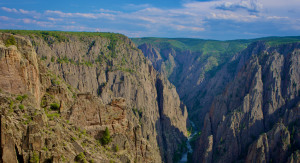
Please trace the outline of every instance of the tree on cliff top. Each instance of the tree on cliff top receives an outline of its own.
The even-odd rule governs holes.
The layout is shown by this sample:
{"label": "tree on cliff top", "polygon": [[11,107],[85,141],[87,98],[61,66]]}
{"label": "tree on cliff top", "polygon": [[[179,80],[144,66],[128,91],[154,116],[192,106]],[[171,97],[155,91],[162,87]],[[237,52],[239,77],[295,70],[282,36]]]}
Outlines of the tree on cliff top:
{"label": "tree on cliff top", "polygon": [[107,144],[112,141],[111,140],[111,139],[109,131],[107,127],[106,127],[103,137],[102,136],[101,140],[103,144]]}
{"label": "tree on cliff top", "polygon": [[6,45],[7,47],[11,45],[16,45],[16,42],[14,36],[13,35],[8,39],[6,41]]}

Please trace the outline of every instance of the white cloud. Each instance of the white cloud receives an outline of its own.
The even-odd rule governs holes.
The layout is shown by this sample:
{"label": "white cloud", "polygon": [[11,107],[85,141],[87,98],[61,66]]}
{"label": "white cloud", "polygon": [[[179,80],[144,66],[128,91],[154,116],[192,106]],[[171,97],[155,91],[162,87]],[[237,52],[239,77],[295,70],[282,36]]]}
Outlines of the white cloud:
{"label": "white cloud", "polygon": [[114,13],[122,13],[124,12],[111,10],[106,9],[102,9],[102,8],[98,10],[93,10],[97,12],[101,12]]}
{"label": "white cloud", "polygon": [[49,17],[48,20],[55,21],[63,21],[63,19],[59,18],[53,18]]}
{"label": "white cloud", "polygon": [[4,16],[0,16],[0,20],[4,21],[8,21],[12,19],[11,18]]}
{"label": "white cloud", "polygon": [[257,2],[256,2],[253,0],[248,1],[250,0],[246,1],[241,1],[237,3],[227,2],[226,2],[222,4],[215,5],[213,8],[216,9],[223,10],[236,11],[240,9],[244,9],[248,11],[249,12],[261,12],[263,9],[263,5],[261,3]]}
{"label": "white cloud", "polygon": [[266,18],[269,19],[289,19],[287,16],[285,17],[271,16]]}
{"label": "white cloud", "polygon": [[137,9],[140,8],[146,8],[152,6],[149,4],[138,4],[140,5],[132,4],[128,4],[123,7],[125,8]]}
{"label": "white cloud", "polygon": [[57,11],[57,10],[55,11],[47,10],[43,13],[46,15],[56,15],[62,17],[78,17],[91,18],[95,19],[100,18],[106,18],[113,19],[115,15],[111,14],[103,13],[96,14],[90,13],[65,13],[61,11]]}

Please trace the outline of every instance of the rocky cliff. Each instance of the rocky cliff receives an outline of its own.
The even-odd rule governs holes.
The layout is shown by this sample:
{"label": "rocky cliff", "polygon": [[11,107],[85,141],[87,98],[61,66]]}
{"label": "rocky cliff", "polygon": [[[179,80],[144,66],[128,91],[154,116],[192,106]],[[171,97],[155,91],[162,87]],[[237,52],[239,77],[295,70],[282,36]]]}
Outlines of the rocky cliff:
{"label": "rocky cliff", "polygon": [[[139,39],[132,39],[139,45],[138,47],[152,63],[154,68],[164,74],[175,86],[182,101],[188,106],[189,118],[195,122],[197,127],[201,129],[203,127],[204,115],[208,112],[214,97],[222,92],[229,81],[232,81],[234,75],[232,75],[225,70],[224,72],[217,74],[232,57],[236,53],[247,47],[249,41],[246,42],[242,41],[219,41],[195,39],[174,39],[148,38],[143,38]],[[222,77],[218,77],[221,73]],[[216,76],[218,78],[211,79]]]}
{"label": "rocky cliff", "polygon": [[[298,154],[297,150],[299,149],[297,131],[299,127],[298,120],[299,116],[297,112],[299,99],[299,56],[299,43],[281,45],[272,48],[263,42],[255,42],[250,45],[242,52],[236,55],[224,68],[230,69],[234,77],[233,81],[228,83],[222,94],[214,98],[209,112],[205,117],[201,138],[197,141],[196,150],[193,155],[194,162],[288,162],[298,162]],[[233,69],[231,63],[236,63]]]}
{"label": "rocky cliff", "polygon": [[178,39],[146,38],[141,38],[133,39],[135,43],[137,43],[145,55],[153,64],[154,68],[168,76],[168,78],[175,86],[182,101],[188,106],[189,118],[195,122],[200,129],[202,129],[205,116],[209,111],[215,96],[222,94],[228,83],[233,81],[239,71],[252,54],[259,54],[260,51],[275,49],[284,55],[295,49],[296,44],[285,44],[288,42],[299,42],[299,37],[281,38],[269,37],[271,38],[262,38],[250,40],[243,40],[221,41],[194,39]]}
{"label": "rocky cliff", "polygon": [[[122,35],[114,34],[102,34],[96,35],[66,33],[36,32],[27,34],[15,32],[16,46],[5,47],[2,43],[1,48],[1,80],[2,98],[2,115],[1,122],[5,122],[6,127],[1,128],[2,162],[11,162],[5,158],[7,152],[13,155],[12,160],[22,159],[26,162],[29,159],[35,158],[36,155],[45,160],[49,159],[57,162],[65,159],[71,161],[77,160],[75,156],[84,151],[87,159],[107,161],[111,159],[116,162],[173,162],[175,154],[179,155],[182,149],[178,144],[185,144],[187,133],[186,127],[187,123],[187,109],[181,102],[174,86],[162,75],[155,70],[147,61],[143,54],[134,45],[131,40]],[[99,145],[99,152],[97,148],[97,141],[102,138],[106,126],[112,135],[112,142],[105,146]],[[27,94],[29,98],[20,101],[14,99],[18,98],[16,94],[22,95]],[[1,34],[3,44],[12,34]],[[118,144],[121,152],[112,152]],[[37,144],[38,148],[33,148],[32,144]],[[35,129],[30,134],[32,125]],[[12,137],[6,141],[4,137]],[[12,82],[18,82],[18,87]],[[8,117],[7,113],[8,109],[10,113]],[[37,127],[41,122],[42,126]],[[25,144],[28,138],[29,143]]]}

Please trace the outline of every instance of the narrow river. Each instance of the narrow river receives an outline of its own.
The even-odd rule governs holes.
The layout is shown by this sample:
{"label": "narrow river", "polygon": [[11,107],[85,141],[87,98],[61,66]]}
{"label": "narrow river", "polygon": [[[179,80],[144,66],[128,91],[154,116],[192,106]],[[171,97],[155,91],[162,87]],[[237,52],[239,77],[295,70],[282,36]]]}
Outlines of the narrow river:
{"label": "narrow river", "polygon": [[[199,132],[195,130],[188,138],[186,143],[188,150],[186,153],[184,153],[179,163],[186,163],[187,161],[187,157],[188,153],[192,153],[193,151],[193,150],[190,144],[191,139]],[[195,129],[195,125],[191,120],[190,122],[193,128],[193,130]]]}

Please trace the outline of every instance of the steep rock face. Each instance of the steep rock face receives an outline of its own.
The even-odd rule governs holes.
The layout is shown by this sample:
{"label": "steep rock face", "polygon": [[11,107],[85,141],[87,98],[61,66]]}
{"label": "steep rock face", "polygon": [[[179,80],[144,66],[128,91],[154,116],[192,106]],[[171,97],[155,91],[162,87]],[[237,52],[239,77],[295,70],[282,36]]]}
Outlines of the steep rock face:
{"label": "steep rock face", "polygon": [[143,44],[138,47],[140,49],[141,49],[145,56],[147,58],[152,62],[153,66],[157,71],[161,71],[161,67],[164,61],[158,50],[151,44]]}
{"label": "steep rock face", "polygon": [[[279,126],[274,124],[280,122],[278,119],[291,109],[295,108],[296,105],[299,100],[299,74],[299,50],[295,49],[293,52],[288,54],[284,53],[280,54],[280,48],[268,49],[264,51],[258,50],[259,54],[255,55],[248,55],[250,59],[246,63],[240,70],[234,80],[227,85],[225,91],[220,95],[215,98],[210,110],[205,119],[203,131],[196,150],[193,155],[194,161],[199,162],[230,162],[240,160],[244,160],[250,162],[261,159],[259,162],[274,160],[279,160],[286,161],[289,154],[287,147],[290,143],[288,140],[290,136],[289,131],[283,131],[287,125],[291,125],[292,121]],[[280,149],[275,150],[274,145],[270,144],[283,144]],[[270,131],[265,135],[258,136],[266,131]],[[278,138],[278,134],[280,138],[285,139],[284,143]],[[207,145],[212,136],[213,142]],[[295,47],[300,46],[296,44],[287,47]],[[239,58],[247,58],[246,54]],[[211,147],[212,151],[206,149]]]}
{"label": "steep rock face", "polygon": [[[0,77],[0,86],[2,90],[16,94],[24,94],[28,92],[32,93],[36,98],[38,104],[40,97],[39,72],[35,50],[34,52],[30,41],[25,39],[21,37],[16,37],[15,39],[18,46],[10,46],[6,48],[2,41],[0,45],[0,70],[1,68]],[[12,36],[9,34],[0,34],[0,40],[6,40]]]}
{"label": "steep rock face", "polygon": [[[154,67],[166,74],[169,75],[169,79],[176,87],[181,99],[189,108],[189,116],[197,125],[200,129],[202,128],[206,113],[208,113],[213,102],[215,96],[222,94],[228,83],[234,80],[240,70],[245,64],[251,56],[266,51],[270,53],[275,51],[283,55],[285,55],[300,47],[299,43],[288,44],[284,44],[277,46],[270,46],[263,41],[257,41],[250,44],[248,47],[232,56],[229,61],[224,63],[225,64],[218,65],[212,57],[208,57],[204,60],[205,56],[202,52],[192,52],[188,50],[179,50],[175,48],[169,48],[162,46],[155,46],[151,44],[143,44],[139,46],[147,58],[153,63]],[[167,65],[170,65],[167,70],[163,65]],[[175,61],[171,61],[173,57]],[[173,63],[175,64],[166,64],[168,63]],[[169,55],[172,56],[170,59]],[[164,72],[168,71],[168,73]]]}
{"label": "steep rock face", "polygon": [[[98,95],[101,100],[104,104],[109,104],[114,97],[123,97],[128,105],[126,111],[127,119],[132,122],[132,126],[140,125],[141,138],[149,141],[153,149],[154,162],[159,162],[162,160],[168,162],[173,162],[173,157],[178,148],[178,144],[184,144],[186,139],[187,133],[186,127],[187,121],[187,114],[186,107],[181,103],[175,88],[164,76],[159,74],[147,61],[143,54],[138,50],[128,38],[119,36],[113,48],[112,47],[112,39],[104,37],[90,37],[69,35],[65,35],[69,41],[64,41],[58,42],[55,38],[50,36],[43,39],[36,36],[32,37],[24,36],[32,41],[37,53],[42,59],[45,64],[56,76],[66,82],[69,87],[75,88],[73,92],[74,96],[80,92],[89,92],[94,95]],[[98,128],[91,123],[83,128],[87,130],[91,128]],[[68,100],[63,102],[63,106],[72,107]],[[86,109],[93,108],[93,104],[89,104]],[[86,103],[81,101],[78,105],[82,103]],[[55,79],[52,83],[56,83]]]}
{"label": "steep rock face", "polygon": [[[6,89],[6,87],[1,87],[0,93],[1,133],[0,162],[6,163],[23,162],[63,162],[67,161],[72,162],[78,161],[81,162],[93,160],[97,162],[160,162],[161,158],[157,158],[157,150],[150,145],[154,145],[142,136],[141,125],[135,125],[127,119],[128,108],[124,98],[113,98],[109,105],[103,104],[101,99],[89,93],[75,93],[76,89],[66,83],[50,72],[37,57],[35,53],[30,53],[31,57],[36,59],[35,66],[39,68],[36,75],[41,78],[34,83],[39,89],[26,89],[21,92],[17,92],[13,89]],[[10,70],[18,69],[21,62],[30,62],[25,55],[16,55],[20,57],[14,60],[15,54],[20,54],[24,44],[18,44],[18,49],[13,45],[6,47],[2,45],[0,51],[4,51],[7,63],[15,62],[9,66]],[[107,126],[112,136],[112,142],[103,146],[98,142],[103,136],[104,131]],[[20,81],[28,80],[27,76],[21,76],[14,71],[9,71],[16,73],[7,78],[2,79],[2,83],[7,83],[7,80],[20,79]],[[15,36],[16,40],[20,39],[25,40],[24,38]],[[8,71],[5,68],[1,74]],[[82,158],[82,152],[86,155]],[[8,51],[11,49],[15,50],[12,52]],[[0,41],[5,42],[5,39]]]}

